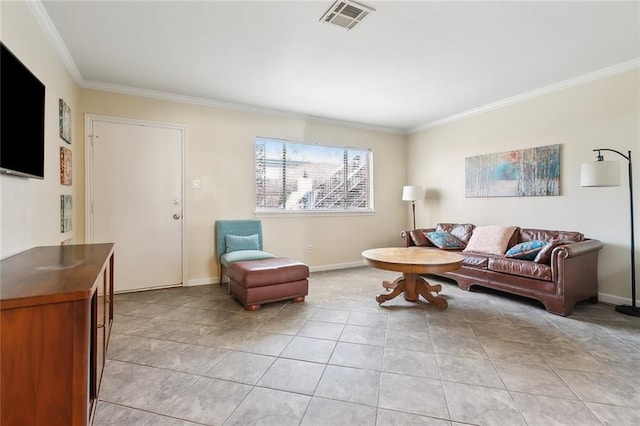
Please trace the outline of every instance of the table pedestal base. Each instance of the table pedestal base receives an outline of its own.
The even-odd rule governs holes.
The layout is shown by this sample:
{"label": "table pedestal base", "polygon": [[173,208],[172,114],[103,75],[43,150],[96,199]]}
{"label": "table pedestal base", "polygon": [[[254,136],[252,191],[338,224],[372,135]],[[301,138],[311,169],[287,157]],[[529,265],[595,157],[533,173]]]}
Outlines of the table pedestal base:
{"label": "table pedestal base", "polygon": [[[424,279],[417,274],[413,273],[403,273],[403,276],[398,278],[392,282],[386,281],[382,284],[384,288],[392,290],[390,294],[384,294],[376,296],[376,301],[381,304],[398,296],[399,294],[404,292],[404,298],[408,301],[417,301],[421,294],[425,299],[439,310],[443,310],[447,308],[448,304],[445,298],[436,296],[442,289],[442,285],[431,285]],[[436,295],[433,294],[435,291]]]}

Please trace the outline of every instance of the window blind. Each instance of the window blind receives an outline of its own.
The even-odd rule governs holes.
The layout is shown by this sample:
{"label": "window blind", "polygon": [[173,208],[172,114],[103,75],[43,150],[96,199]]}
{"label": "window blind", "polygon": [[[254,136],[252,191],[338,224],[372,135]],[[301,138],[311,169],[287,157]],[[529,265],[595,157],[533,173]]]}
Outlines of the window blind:
{"label": "window blind", "polygon": [[372,194],[372,151],[368,149],[312,144],[306,144],[275,139],[257,138],[255,142],[256,196],[256,211],[373,211]]}

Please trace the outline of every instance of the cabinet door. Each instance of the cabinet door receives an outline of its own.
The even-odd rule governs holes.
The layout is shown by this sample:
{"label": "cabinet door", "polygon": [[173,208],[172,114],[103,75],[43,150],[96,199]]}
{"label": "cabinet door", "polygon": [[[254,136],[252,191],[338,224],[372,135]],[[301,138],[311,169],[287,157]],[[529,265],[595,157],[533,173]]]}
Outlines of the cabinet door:
{"label": "cabinet door", "polygon": [[0,425],[86,425],[88,421],[87,400],[87,381],[88,365],[81,361],[86,360],[89,332],[87,324],[89,309],[84,301],[57,303],[3,310],[0,322],[2,371]]}
{"label": "cabinet door", "polygon": [[95,338],[92,346],[93,356],[93,369],[92,373],[93,379],[92,393],[91,394],[92,398],[97,398],[102,376],[105,359],[105,330],[106,318],[104,282],[104,277],[99,278],[98,290],[92,299],[92,310],[94,314],[94,334]]}
{"label": "cabinet door", "polygon": [[94,315],[93,325],[94,329],[95,343],[92,348],[93,352],[93,369],[92,374],[93,378],[92,397],[97,398],[99,390],[106,357],[108,343],[113,317],[113,254],[106,264],[102,274],[98,279],[97,291],[93,298],[92,308]]}
{"label": "cabinet door", "polygon": [[111,327],[113,320],[113,296],[114,276],[113,272],[114,260],[114,256],[112,255],[109,260],[105,271],[104,282],[104,298],[105,320],[105,357],[106,353],[110,334]]}

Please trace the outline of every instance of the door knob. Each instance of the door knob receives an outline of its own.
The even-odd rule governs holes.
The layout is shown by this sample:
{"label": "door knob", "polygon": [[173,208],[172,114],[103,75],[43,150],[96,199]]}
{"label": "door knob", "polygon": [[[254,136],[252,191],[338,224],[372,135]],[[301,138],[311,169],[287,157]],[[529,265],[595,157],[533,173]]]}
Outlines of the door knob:
{"label": "door knob", "polygon": [[177,213],[176,212],[173,216],[173,219],[177,220],[180,219],[181,215]]}

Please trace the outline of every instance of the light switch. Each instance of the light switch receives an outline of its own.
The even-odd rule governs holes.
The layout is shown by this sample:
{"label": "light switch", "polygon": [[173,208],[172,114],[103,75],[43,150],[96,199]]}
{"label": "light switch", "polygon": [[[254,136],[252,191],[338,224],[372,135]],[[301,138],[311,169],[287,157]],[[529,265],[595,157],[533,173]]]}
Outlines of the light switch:
{"label": "light switch", "polygon": [[202,188],[201,187],[201,181],[198,179],[193,179],[191,182],[191,188],[198,189]]}

